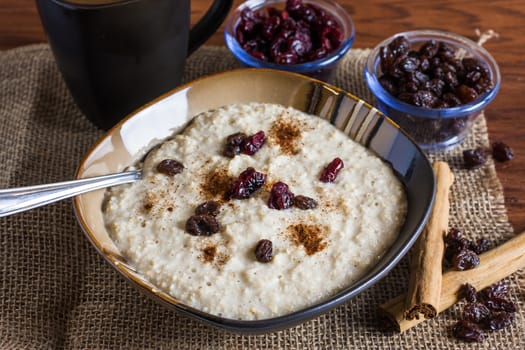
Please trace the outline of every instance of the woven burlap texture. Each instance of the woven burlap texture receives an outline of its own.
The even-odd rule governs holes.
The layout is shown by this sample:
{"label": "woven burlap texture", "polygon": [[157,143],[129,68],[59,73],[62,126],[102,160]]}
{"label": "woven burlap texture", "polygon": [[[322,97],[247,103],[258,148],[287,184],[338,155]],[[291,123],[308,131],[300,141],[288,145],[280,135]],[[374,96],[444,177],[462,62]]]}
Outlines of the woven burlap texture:
{"label": "woven burlap texture", "polygon": [[[406,290],[408,273],[406,258],[382,281],[337,309],[294,328],[271,334],[252,336],[233,334],[212,328],[168,310],[140,294],[119,276],[98,254],[85,237],[76,221],[70,200],[58,203],[0,220],[0,349],[7,349],[164,349],[341,349],[345,348],[362,349],[404,348],[409,349],[461,349],[465,344],[451,337],[451,328],[462,309],[457,305],[441,314],[437,319],[425,322],[403,334],[385,331],[377,318],[377,305]],[[41,44],[0,52],[0,187],[5,188],[71,179],[83,155],[103,133],[90,124],[74,104],[60,76],[48,46]],[[431,156],[448,161],[457,178],[452,188],[451,225],[459,227],[468,238],[487,237],[494,246],[513,236],[505,211],[502,192],[492,161],[480,169],[468,171],[461,167],[461,153],[463,149],[489,145],[486,124],[483,115],[477,121],[467,140],[456,150]],[[216,72],[239,67],[225,48],[203,47],[188,59],[184,81]],[[363,80],[363,65],[369,50],[353,49],[343,60],[338,70],[335,84],[367,100],[372,100]],[[480,344],[468,344],[471,349],[525,348],[524,314],[521,310],[511,328],[489,333],[487,340]],[[511,299],[519,303],[522,311],[525,288],[522,274],[517,273],[506,280],[512,285]]]}

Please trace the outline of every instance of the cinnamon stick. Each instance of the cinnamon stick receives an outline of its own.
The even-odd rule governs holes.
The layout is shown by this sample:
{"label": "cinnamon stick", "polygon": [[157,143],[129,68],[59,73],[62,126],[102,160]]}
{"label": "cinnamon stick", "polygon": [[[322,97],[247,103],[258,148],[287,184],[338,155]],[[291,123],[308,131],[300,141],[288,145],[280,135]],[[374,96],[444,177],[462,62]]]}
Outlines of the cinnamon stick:
{"label": "cinnamon stick", "polygon": [[[438,313],[443,311],[455,304],[462,296],[460,293],[462,287],[465,283],[469,283],[479,290],[489,286],[499,281],[520,269],[525,268],[525,231],[505,243],[480,255],[480,264],[475,268],[470,270],[460,271],[451,270],[443,273],[440,297],[440,301],[437,309]],[[424,318],[409,320],[404,319],[405,303],[406,294],[402,294],[388,301],[380,306],[380,310],[388,317],[399,332],[403,332],[424,321]]]}
{"label": "cinnamon stick", "polygon": [[421,314],[426,318],[432,318],[436,316],[439,303],[442,280],[442,263],[444,251],[444,240],[448,227],[450,203],[449,198],[449,190],[454,180],[454,176],[446,162],[438,161],[432,165],[436,180],[436,192],[434,204],[430,217],[422,233],[414,246],[410,264],[410,275],[408,291],[405,302],[405,312],[404,317],[409,320],[416,318]]}

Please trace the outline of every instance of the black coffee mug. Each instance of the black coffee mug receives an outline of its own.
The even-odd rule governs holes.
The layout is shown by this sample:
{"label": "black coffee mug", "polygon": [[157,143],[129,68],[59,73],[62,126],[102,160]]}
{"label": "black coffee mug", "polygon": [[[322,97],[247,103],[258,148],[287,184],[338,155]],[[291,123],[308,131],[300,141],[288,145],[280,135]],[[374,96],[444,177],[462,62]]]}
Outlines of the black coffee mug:
{"label": "black coffee mug", "polygon": [[186,57],[206,41],[222,23],[232,5],[232,0],[215,0],[203,18],[190,29],[190,0],[36,0],[38,11],[56,61],[67,85],[80,109],[95,125],[103,129],[109,129],[130,112],[180,84]]}

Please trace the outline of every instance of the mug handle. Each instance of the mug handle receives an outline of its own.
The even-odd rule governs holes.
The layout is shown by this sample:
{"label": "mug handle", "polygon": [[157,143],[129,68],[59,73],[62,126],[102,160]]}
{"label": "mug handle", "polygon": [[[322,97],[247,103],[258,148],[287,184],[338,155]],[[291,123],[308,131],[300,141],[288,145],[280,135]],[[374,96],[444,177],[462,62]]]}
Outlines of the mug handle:
{"label": "mug handle", "polygon": [[189,35],[188,56],[204,43],[220,26],[226,17],[229,11],[232,6],[233,0],[215,0],[211,6],[201,19],[191,28]]}

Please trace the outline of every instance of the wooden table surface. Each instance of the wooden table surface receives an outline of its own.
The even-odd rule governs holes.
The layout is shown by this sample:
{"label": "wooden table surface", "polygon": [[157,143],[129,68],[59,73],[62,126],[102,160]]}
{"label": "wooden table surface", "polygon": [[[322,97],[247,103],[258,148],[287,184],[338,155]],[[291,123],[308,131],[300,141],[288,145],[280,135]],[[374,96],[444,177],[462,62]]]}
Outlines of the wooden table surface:
{"label": "wooden table surface", "polygon": [[[485,111],[491,141],[501,140],[506,142],[515,150],[516,158],[510,162],[496,164],[497,171],[504,188],[506,205],[511,223],[517,233],[525,230],[525,128],[522,123],[525,104],[525,0],[494,0],[490,1],[468,0],[373,0],[361,1],[337,0],[350,13],[356,26],[356,39],[353,47],[360,48],[372,47],[385,38],[398,32],[422,28],[430,28],[451,31],[477,40],[476,30],[486,31],[492,28],[500,37],[489,40],[484,46],[495,58],[499,65],[502,76],[501,90],[495,100]],[[46,41],[36,9],[34,0],[0,0],[0,50]],[[192,5],[192,22],[196,21],[210,4],[211,0],[193,0]],[[222,27],[206,44],[212,45],[223,45]],[[235,0],[235,4],[240,4],[241,0]]]}

